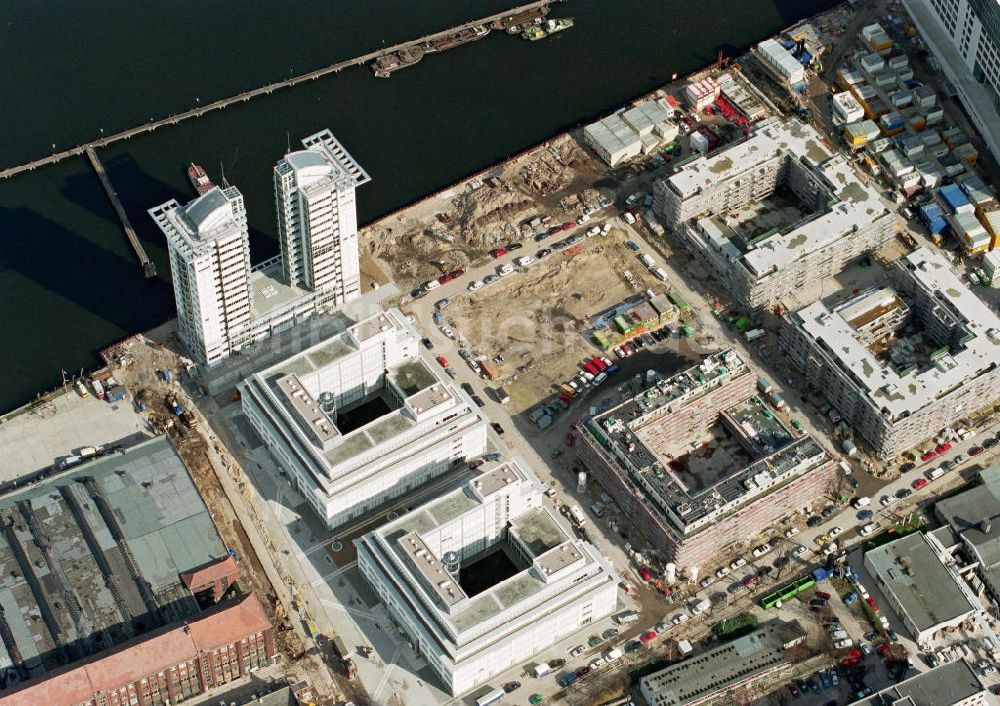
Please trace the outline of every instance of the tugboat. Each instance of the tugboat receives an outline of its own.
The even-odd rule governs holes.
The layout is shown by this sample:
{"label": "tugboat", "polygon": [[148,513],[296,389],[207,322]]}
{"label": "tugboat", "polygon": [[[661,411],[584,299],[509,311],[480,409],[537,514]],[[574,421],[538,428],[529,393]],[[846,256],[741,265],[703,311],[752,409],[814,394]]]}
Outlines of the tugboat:
{"label": "tugboat", "polygon": [[530,26],[520,35],[525,39],[532,41],[536,41],[556,33],[572,27],[575,21],[571,18],[548,19],[540,26]]}
{"label": "tugboat", "polygon": [[192,185],[199,195],[203,195],[215,187],[203,168],[199,165],[191,163],[187,170],[188,177]]}

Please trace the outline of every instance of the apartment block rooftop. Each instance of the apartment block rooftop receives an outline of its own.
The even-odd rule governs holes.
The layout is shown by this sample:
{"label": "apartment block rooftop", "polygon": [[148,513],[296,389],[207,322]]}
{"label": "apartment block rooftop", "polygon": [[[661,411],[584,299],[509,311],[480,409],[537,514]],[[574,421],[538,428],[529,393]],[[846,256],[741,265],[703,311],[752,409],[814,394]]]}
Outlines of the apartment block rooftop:
{"label": "apartment block rooftop", "polygon": [[[395,556],[395,563],[409,575],[408,591],[425,596],[437,619],[451,627],[448,631],[461,643],[463,633],[479,633],[484,623],[510,611],[518,613],[535,609],[558,597],[568,583],[611,576],[609,568],[592,547],[570,535],[542,502],[544,485],[516,458],[485,466],[483,472],[461,487],[377,529],[358,542],[378,546]],[[492,518],[498,494],[509,500],[510,514],[505,525],[496,533]]]}
{"label": "apartment block rooftop", "polygon": [[148,212],[175,245],[192,254],[199,255],[209,252],[219,238],[239,236],[245,231],[246,218],[242,195],[236,187],[216,187],[181,206],[174,198]]}
{"label": "apartment block rooftop", "polygon": [[181,621],[199,612],[198,604],[179,576],[227,556],[227,551],[190,476],[166,437],[156,437],[116,455],[102,457],[0,497],[0,518],[5,529],[0,538],[0,644],[24,676],[35,676],[121,643],[166,624]]}
{"label": "apartment block rooftop", "polygon": [[[709,356],[699,364],[656,383],[630,400],[584,422],[584,426],[597,440],[664,522],[681,535],[693,533],[710,525],[754,499],[773,492],[789,481],[831,461],[832,457],[807,434],[794,438],[781,423],[764,415],[762,420],[756,413],[759,397],[721,410],[720,415],[728,415],[738,431],[750,442],[756,434],[758,439],[745,463],[724,468],[710,479],[695,478],[677,472],[662,440],[651,438],[642,428],[664,413],[676,411],[689,404],[697,404],[698,399],[716,387],[728,376],[753,375],[748,366],[730,349]],[[702,439],[677,439],[675,445],[698,443]]]}
{"label": "apartment block rooftop", "polygon": [[[698,225],[705,237],[716,250],[732,261],[741,263],[749,272],[758,277],[790,266],[807,254],[821,249],[889,213],[875,189],[860,179],[849,162],[841,155],[834,156],[821,145],[821,137],[812,126],[793,120],[782,122],[773,117],[763,122],[744,140],[714,154],[701,157],[687,163],[665,181],[667,186],[684,200],[728,180],[754,180],[757,168],[778,158],[801,167],[799,178],[812,184],[806,189],[813,204],[799,217],[759,232],[741,233],[753,220],[741,208],[738,216],[728,213],[703,213]],[[760,204],[765,204],[769,197],[764,197]]]}
{"label": "apartment block rooftop", "polygon": [[792,314],[792,320],[814,340],[820,342],[827,353],[861,388],[874,406],[892,420],[912,414],[958,387],[965,381],[992,369],[1000,358],[1000,317],[955,275],[942,255],[927,248],[919,248],[899,259],[898,290],[924,296],[934,306],[912,307],[924,317],[932,317],[936,328],[947,330],[950,341],[937,341],[937,348],[923,364],[915,364],[902,368],[882,359],[859,339],[856,328],[860,323],[850,307],[831,310],[820,300]]}

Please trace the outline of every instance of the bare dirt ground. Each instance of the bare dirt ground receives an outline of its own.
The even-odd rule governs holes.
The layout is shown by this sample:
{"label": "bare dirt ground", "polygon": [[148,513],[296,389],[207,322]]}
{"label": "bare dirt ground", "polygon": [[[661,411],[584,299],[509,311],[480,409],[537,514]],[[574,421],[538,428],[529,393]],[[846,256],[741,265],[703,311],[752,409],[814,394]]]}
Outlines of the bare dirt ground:
{"label": "bare dirt ground", "polygon": [[[502,370],[509,373],[507,389],[511,396],[510,411],[516,414],[540,401],[574,373],[583,357],[599,352],[589,341],[586,333],[588,318],[648,288],[663,292],[663,287],[623,244],[624,233],[616,228],[607,236],[598,236],[582,241],[583,250],[574,254],[555,253],[522,273],[514,274],[478,292],[457,298],[448,310],[449,318],[475,352],[490,359],[500,354],[507,358]],[[638,286],[634,289],[622,276],[627,269],[634,275]]]}
{"label": "bare dirt ground", "polygon": [[[538,216],[550,223],[561,222],[577,215],[581,204],[572,197],[588,188],[607,171],[570,136],[562,135],[480,178],[473,179],[440,196],[410,207],[361,231],[362,252],[389,272],[402,290],[407,290],[446,271],[481,261],[491,249],[529,236],[532,231],[526,224]],[[559,204],[569,194],[570,200]]]}

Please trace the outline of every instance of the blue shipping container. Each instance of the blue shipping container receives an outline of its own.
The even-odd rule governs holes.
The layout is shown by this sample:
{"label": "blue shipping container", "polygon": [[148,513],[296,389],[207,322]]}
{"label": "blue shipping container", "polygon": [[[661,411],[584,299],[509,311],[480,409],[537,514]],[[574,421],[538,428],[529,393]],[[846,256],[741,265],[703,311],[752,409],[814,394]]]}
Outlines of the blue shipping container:
{"label": "blue shipping container", "polygon": [[967,197],[957,184],[947,184],[939,189],[938,194],[941,199],[953,214],[961,207],[971,204]]}
{"label": "blue shipping container", "polygon": [[947,225],[942,208],[937,203],[930,203],[921,207],[920,210],[922,216],[932,234],[937,234],[943,232]]}

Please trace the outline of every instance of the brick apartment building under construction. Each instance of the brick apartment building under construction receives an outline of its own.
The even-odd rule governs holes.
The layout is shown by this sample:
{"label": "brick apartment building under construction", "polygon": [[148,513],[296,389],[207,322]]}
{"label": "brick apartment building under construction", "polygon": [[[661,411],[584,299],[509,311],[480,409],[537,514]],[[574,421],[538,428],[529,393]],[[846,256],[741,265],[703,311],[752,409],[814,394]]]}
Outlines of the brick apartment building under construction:
{"label": "brick apartment building under construction", "polygon": [[162,706],[179,703],[243,676],[252,670],[269,663],[275,652],[272,628],[263,607],[253,593],[245,597],[221,604],[184,622],[165,627],[110,650],[96,654],[83,661],[19,685],[8,693],[0,693],[0,706]]}
{"label": "brick apartment building under construction", "polygon": [[[746,545],[776,521],[815,500],[830,489],[837,471],[837,461],[807,434],[788,431],[754,394],[757,377],[733,350],[726,350],[707,357],[699,364],[651,385],[634,397],[601,414],[575,423],[577,452],[588,469],[652,543],[680,568],[700,567]],[[723,465],[713,472],[679,468],[678,462],[712,436],[710,430],[719,423],[735,442],[731,446],[749,453],[750,464]]]}

